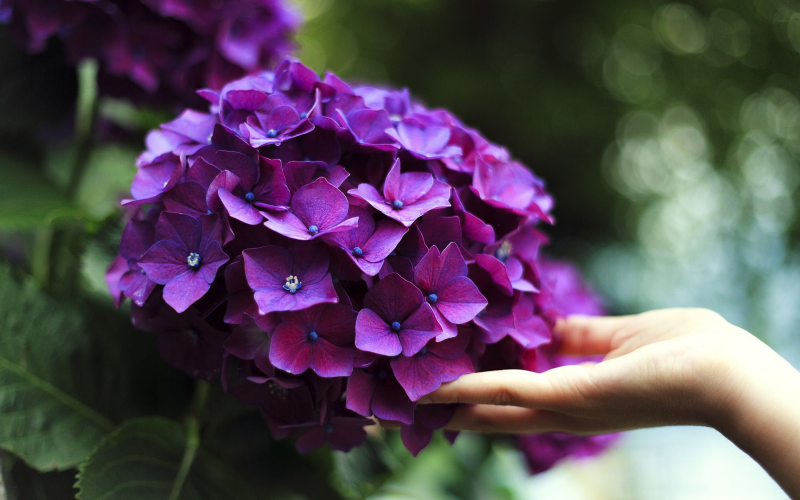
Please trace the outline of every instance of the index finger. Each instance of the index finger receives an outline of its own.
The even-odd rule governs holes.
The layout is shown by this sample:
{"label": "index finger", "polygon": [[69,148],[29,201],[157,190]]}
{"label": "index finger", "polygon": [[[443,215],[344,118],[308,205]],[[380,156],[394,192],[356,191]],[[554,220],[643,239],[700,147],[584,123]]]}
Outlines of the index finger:
{"label": "index finger", "polygon": [[549,407],[548,402],[554,399],[555,390],[551,383],[541,374],[523,370],[500,370],[467,374],[452,382],[444,384],[434,392],[420,399],[418,403],[465,403],[544,408]]}
{"label": "index finger", "polygon": [[612,342],[614,335],[630,323],[630,316],[611,316],[601,317],[574,315],[563,319],[559,319],[555,327],[555,332],[562,340],[561,352],[565,354],[582,356],[601,355],[607,354],[613,349]]}

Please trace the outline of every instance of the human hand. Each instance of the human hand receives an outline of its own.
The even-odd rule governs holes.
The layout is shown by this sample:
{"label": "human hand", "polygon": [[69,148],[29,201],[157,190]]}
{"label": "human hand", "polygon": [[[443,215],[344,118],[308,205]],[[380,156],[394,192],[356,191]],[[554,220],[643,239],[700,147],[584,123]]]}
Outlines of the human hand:
{"label": "human hand", "polygon": [[422,403],[476,403],[460,408],[449,425],[449,429],[519,433],[554,431],[581,434],[592,434],[666,425],[709,425],[725,431],[734,421],[760,380],[771,386],[795,370],[771,349],[747,332],[730,324],[716,313],[701,309],[668,309],[621,317],[571,317],[558,322],[555,333],[563,340],[562,353],[581,356],[605,355],[601,363],[557,367],[541,374],[520,370],[509,370],[466,375],[423,398]]}

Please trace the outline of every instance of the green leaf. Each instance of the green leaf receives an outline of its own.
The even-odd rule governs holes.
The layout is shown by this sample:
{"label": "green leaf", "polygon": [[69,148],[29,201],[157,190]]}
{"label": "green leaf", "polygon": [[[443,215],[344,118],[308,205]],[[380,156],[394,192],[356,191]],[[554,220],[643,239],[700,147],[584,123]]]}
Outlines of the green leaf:
{"label": "green leaf", "polygon": [[10,451],[40,471],[69,468],[84,460],[105,434],[113,429],[115,425],[95,409],[110,399],[114,387],[101,388],[105,382],[114,380],[116,376],[104,370],[106,366],[96,345],[87,334],[83,318],[77,311],[44,295],[30,283],[18,284],[8,269],[0,266],[0,448]]}
{"label": "green leaf", "polygon": [[73,219],[80,216],[80,211],[52,184],[48,180],[34,163],[0,154],[0,229],[13,230],[46,226],[64,218]]}
{"label": "green leaf", "polygon": [[90,500],[137,500],[141,499],[160,500],[244,500],[255,498],[238,477],[218,461],[199,448],[199,438],[196,424],[188,423],[188,432],[177,422],[161,417],[147,417],[129,420],[105,438],[85,463],[80,465],[76,487],[80,490],[76,498]]}

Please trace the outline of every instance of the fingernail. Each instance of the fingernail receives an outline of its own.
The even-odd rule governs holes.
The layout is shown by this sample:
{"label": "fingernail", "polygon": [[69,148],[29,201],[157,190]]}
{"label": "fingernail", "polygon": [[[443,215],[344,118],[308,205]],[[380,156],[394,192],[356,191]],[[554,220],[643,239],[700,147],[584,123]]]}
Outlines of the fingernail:
{"label": "fingernail", "polygon": [[416,401],[420,404],[428,404],[432,403],[431,397],[425,396]]}

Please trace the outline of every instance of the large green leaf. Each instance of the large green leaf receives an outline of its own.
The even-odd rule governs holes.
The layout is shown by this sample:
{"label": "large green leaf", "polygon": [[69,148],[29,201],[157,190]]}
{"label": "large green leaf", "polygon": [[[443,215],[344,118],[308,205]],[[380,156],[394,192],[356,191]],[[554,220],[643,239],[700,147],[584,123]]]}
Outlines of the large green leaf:
{"label": "large green leaf", "polygon": [[82,316],[76,311],[42,294],[30,283],[18,284],[6,267],[0,267],[0,448],[10,451],[40,471],[69,468],[84,460],[105,434],[113,430],[114,425],[95,409],[109,402],[115,375],[104,370],[107,365],[95,343],[87,333]]}
{"label": "large green leaf", "polygon": [[88,500],[245,500],[255,498],[236,475],[199,448],[199,439],[196,427],[190,426],[188,436],[183,427],[175,421],[160,417],[146,417],[129,420],[104,439],[87,461],[80,465],[76,486],[79,491],[77,498]]}

